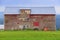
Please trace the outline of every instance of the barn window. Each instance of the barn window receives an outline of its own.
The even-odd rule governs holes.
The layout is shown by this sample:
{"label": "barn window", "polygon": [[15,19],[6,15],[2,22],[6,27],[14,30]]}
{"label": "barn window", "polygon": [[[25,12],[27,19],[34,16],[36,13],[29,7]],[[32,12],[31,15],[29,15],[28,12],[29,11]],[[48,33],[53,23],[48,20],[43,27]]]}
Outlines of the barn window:
{"label": "barn window", "polygon": [[29,18],[26,18],[27,21],[29,21]]}
{"label": "barn window", "polygon": [[29,14],[30,12],[30,10],[25,10],[25,13]]}
{"label": "barn window", "polygon": [[33,22],[34,27],[35,26],[39,26],[39,22]]}

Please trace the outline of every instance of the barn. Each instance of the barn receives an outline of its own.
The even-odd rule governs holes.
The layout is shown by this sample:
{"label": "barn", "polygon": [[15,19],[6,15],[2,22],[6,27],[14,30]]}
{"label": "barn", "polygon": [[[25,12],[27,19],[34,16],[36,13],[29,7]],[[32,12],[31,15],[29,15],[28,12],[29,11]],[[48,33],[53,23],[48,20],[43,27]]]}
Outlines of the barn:
{"label": "barn", "polygon": [[45,30],[52,30],[50,31],[56,30],[56,22],[55,9],[54,7],[6,7],[4,17],[5,17],[4,26],[4,30],[21,30],[28,29],[32,29]]}

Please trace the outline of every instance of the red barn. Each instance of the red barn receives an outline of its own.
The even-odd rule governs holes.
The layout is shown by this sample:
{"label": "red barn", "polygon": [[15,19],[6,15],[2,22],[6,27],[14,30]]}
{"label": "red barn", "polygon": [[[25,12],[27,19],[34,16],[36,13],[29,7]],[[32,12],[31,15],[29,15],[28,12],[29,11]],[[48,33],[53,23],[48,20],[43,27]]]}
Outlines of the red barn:
{"label": "red barn", "polygon": [[[4,15],[5,16],[5,25],[4,28],[6,30],[38,29],[38,30],[56,30],[56,25],[55,24],[56,24],[55,14],[54,15],[55,11],[54,11],[54,7],[38,7],[38,8],[33,8],[32,6],[31,8],[15,8],[15,7],[7,7],[5,12],[6,14]],[[36,13],[36,14],[33,14],[33,13]],[[11,13],[13,13],[12,15]],[[16,14],[14,14],[15,12]],[[18,15],[17,13],[19,13]],[[40,11],[40,14],[39,14]],[[20,9],[18,10],[18,9]],[[8,14],[7,13],[8,13]],[[9,14],[10,13],[10,14]],[[31,14],[32,13],[32,14]],[[38,14],[37,14],[38,13]],[[45,14],[44,14],[45,13]]]}

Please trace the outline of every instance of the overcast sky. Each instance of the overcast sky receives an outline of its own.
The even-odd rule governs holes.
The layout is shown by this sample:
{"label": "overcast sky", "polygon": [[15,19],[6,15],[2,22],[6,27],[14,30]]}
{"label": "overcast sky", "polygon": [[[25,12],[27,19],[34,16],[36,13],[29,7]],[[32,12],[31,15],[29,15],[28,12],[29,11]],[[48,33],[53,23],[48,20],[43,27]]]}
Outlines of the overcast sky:
{"label": "overcast sky", "polygon": [[0,0],[0,12],[4,12],[5,8],[5,7],[9,6],[13,6],[22,7],[35,7],[48,6],[54,6],[56,11],[56,14],[60,14],[60,0]]}

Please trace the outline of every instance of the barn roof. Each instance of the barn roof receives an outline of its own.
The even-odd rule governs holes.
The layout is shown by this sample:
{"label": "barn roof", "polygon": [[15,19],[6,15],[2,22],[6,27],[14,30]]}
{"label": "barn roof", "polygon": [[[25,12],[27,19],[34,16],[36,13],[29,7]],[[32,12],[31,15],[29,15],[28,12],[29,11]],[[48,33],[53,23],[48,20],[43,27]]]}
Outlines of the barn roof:
{"label": "barn roof", "polygon": [[30,14],[30,16],[55,16],[55,14]]}
{"label": "barn roof", "polygon": [[16,16],[20,14],[18,14],[5,14],[5,16]]}
{"label": "barn roof", "polygon": [[47,13],[52,14],[56,13],[55,12],[55,8],[53,7],[6,7],[5,12],[5,14],[10,14],[8,13],[13,14],[19,14],[20,13],[20,9],[31,9],[31,14],[38,14],[36,13],[41,14],[49,14]]}
{"label": "barn roof", "polygon": [[[55,16],[55,14],[30,14],[30,16]],[[21,14],[19,14],[5,14],[5,16],[17,16]]]}

